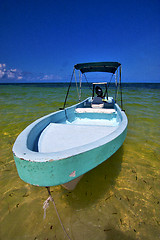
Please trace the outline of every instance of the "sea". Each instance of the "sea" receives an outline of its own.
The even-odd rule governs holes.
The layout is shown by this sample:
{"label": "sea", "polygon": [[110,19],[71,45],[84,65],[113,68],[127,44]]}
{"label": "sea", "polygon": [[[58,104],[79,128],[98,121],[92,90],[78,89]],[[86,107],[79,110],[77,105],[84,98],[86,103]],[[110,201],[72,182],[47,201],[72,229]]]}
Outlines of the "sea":
{"label": "sea", "polygon": [[[122,84],[123,90],[123,108],[128,118],[128,129],[127,136],[121,148],[112,156],[99,166],[84,175],[74,191],[68,191],[59,186],[55,186],[51,187],[51,193],[53,197],[62,222],[71,240],[156,240],[160,239],[160,84],[148,83],[126,83]],[[20,179],[17,172],[12,152],[12,148],[16,138],[22,130],[35,120],[49,113],[57,111],[63,107],[64,102],[67,91],[68,83],[64,83],[44,84],[37,83],[33,84],[1,84],[0,87],[0,240],[59,240],[68,239],[64,233],[51,201],[46,211],[46,216],[44,220],[44,213],[43,204],[48,197],[47,189],[43,187],[38,187],[27,184]],[[78,101],[76,85],[72,85],[70,89],[67,106],[70,106]],[[91,90],[86,83],[82,89],[81,100],[91,95]],[[114,95],[115,91],[112,85],[108,88],[109,96]]]}

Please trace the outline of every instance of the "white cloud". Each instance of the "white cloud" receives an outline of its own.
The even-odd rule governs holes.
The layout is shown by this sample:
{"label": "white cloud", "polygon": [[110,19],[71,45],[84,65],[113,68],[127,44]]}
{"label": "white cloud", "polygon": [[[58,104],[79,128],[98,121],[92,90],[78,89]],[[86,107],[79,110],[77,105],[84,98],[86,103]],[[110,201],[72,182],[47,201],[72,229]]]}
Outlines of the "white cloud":
{"label": "white cloud", "polygon": [[20,70],[14,69],[6,69],[6,64],[0,63],[0,80],[5,81],[19,81],[23,79],[23,81],[30,82],[54,82],[61,81],[62,79],[62,77],[58,75],[50,74],[38,73],[40,74],[29,72],[25,72]]}
{"label": "white cloud", "polygon": [[15,78],[15,74],[12,72],[8,71],[7,74],[8,78]]}
{"label": "white cloud", "polygon": [[45,74],[41,79],[42,80],[51,80],[49,81],[53,80],[53,81],[57,80],[61,80],[61,77],[57,75],[51,74],[47,74],[49,75]]}

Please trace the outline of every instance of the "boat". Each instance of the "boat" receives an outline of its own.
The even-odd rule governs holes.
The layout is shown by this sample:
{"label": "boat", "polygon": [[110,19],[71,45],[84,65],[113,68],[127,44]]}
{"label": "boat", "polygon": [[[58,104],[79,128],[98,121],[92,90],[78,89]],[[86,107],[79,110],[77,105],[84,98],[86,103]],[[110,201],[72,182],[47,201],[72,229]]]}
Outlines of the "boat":
{"label": "boat", "polygon": [[[19,176],[23,181],[36,186],[50,187],[51,186],[62,185],[65,189],[73,190],[83,175],[100,164],[105,161],[119,149],[123,143],[126,137],[128,120],[122,105],[121,65],[119,62],[94,62],[92,63],[81,63],[75,65],[70,83],[67,92],[63,108],[57,111],[43,117],[35,121],[23,130],[17,138],[13,146],[13,153],[16,166]],[[115,85],[117,90],[115,94],[115,98],[108,96],[108,83],[104,82],[92,83],[93,89],[92,96],[72,106],[66,107],[67,100],[75,71],[79,71],[83,75],[90,72],[102,72],[110,73],[117,78]],[[121,97],[121,108],[118,104],[116,98],[118,89],[119,89]],[[79,84],[81,91],[81,80]],[[104,93],[102,88],[106,91]]]}

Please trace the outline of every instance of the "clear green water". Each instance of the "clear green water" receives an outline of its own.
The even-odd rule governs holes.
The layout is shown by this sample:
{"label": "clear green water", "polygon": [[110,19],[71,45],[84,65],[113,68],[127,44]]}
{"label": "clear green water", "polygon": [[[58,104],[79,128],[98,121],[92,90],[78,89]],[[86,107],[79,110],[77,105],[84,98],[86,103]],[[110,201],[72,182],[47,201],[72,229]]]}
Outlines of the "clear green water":
{"label": "clear green water", "polygon": [[[52,187],[51,190],[63,223],[72,240],[108,240],[160,239],[160,131],[160,85],[155,85],[140,86],[135,85],[129,86],[126,85],[124,89],[124,101],[126,113],[129,121],[127,137],[122,147],[109,159],[95,169],[86,174],[81,180],[73,192],[69,192],[60,186]],[[19,133],[29,124],[34,120],[44,115],[57,110],[62,106],[66,91],[66,86],[58,85],[19,85],[0,85],[0,92],[0,204],[0,239],[5,240],[11,239],[18,240],[37,240],[56,240],[67,239],[64,234],[58,220],[52,202],[47,210],[47,215],[45,220],[43,220],[43,202],[48,198],[47,189],[29,185],[22,181],[18,176],[12,154],[12,147],[15,140]],[[69,101],[70,105],[76,102],[77,97],[75,89],[73,87]],[[83,98],[90,96],[90,90],[84,89]]]}

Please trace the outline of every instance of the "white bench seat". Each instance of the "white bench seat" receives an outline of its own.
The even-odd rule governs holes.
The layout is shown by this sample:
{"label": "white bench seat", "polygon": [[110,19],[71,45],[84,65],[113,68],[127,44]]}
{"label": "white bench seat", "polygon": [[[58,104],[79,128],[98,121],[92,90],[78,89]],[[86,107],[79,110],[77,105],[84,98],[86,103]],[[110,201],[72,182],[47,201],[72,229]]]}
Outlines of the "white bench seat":
{"label": "white bench seat", "polygon": [[111,114],[116,112],[115,109],[111,109],[101,108],[76,108],[75,111],[77,113],[104,113]]}

